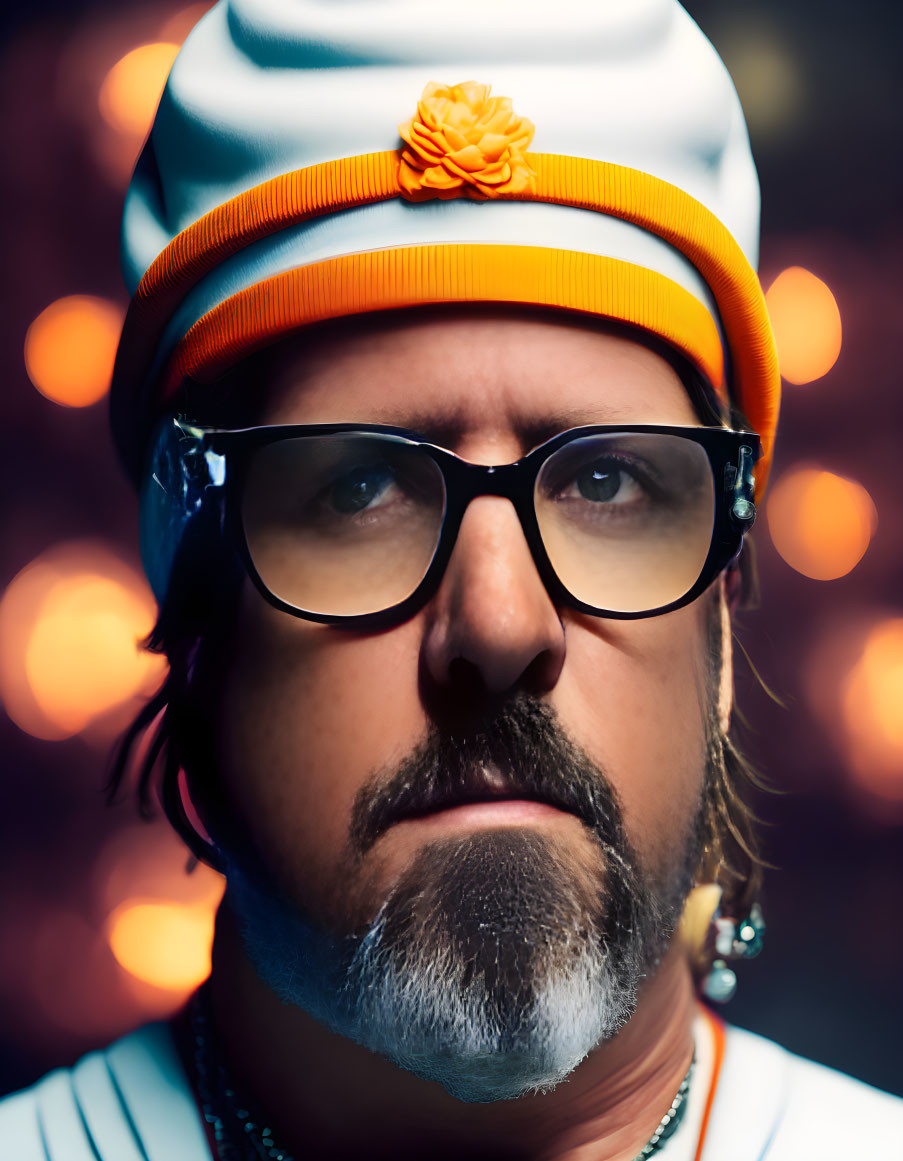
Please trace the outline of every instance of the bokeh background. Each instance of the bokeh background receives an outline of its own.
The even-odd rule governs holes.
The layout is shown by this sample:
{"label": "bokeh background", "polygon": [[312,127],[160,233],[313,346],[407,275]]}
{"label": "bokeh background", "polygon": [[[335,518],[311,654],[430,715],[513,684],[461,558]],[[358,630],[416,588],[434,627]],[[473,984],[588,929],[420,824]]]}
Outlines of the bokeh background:
{"label": "bokeh background", "polygon": [[[727,1018],[887,1089],[903,1094],[903,454],[903,410],[898,351],[903,313],[903,153],[901,149],[900,8],[878,0],[694,1],[687,5],[731,67],[747,112],[764,193],[762,272],[780,350],[786,397],[771,492],[755,534],[761,576],[762,606],[739,622],[738,691],[748,751],[779,793],[760,801],[770,861],[764,900],[768,929],[766,953],[740,969],[740,987]],[[7,10],[0,49],[0,219],[3,223],[0,422],[0,1039],[0,1092],[13,1089],[144,1021],[172,1012],[208,971],[212,917],[223,886],[205,867],[186,874],[186,853],[162,822],[142,823],[131,800],[106,808],[101,791],[112,741],[162,675],[161,663],[135,648],[153,622],[153,605],[137,561],[135,502],[114,460],[107,434],[106,387],[126,301],[117,270],[118,220],[124,188],[177,46],[207,7],[151,0],[33,1]],[[752,676],[750,662],[784,703],[771,700]]]}

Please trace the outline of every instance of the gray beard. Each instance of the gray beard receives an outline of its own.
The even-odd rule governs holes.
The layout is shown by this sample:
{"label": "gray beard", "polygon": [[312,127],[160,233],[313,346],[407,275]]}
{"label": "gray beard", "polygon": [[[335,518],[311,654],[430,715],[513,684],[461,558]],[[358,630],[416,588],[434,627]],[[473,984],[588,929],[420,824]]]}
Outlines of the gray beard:
{"label": "gray beard", "polygon": [[631,866],[608,857],[602,874],[576,874],[571,854],[550,836],[525,828],[505,828],[435,842],[424,848],[396,885],[365,932],[340,941],[321,930],[273,891],[261,889],[235,865],[229,869],[227,901],[239,919],[245,950],[261,978],[284,1002],[303,1009],[334,1031],[426,1079],[437,1082],[458,1100],[483,1103],[553,1089],[600,1043],[612,1038],[634,1013],[642,980],[658,963],[681,909],[678,898],[661,900],[638,882]]}
{"label": "gray beard", "polygon": [[644,871],[624,832],[619,802],[609,779],[563,733],[551,709],[523,697],[470,729],[434,736],[387,775],[378,775],[360,791],[351,822],[347,867],[356,870],[400,809],[418,811],[466,789],[474,770],[487,764],[506,774],[525,796],[556,802],[582,820],[586,836],[575,842],[538,827],[489,828],[425,843],[364,928],[342,939],[328,933],[282,892],[257,859],[227,855],[227,901],[238,920],[246,952],[262,980],[286,1003],[299,1007],[336,1032],[472,1103],[508,1099],[555,1087],[600,1043],[612,1038],[633,1015],[643,979],[654,971],[669,943],[703,848],[703,809],[674,836],[671,861],[653,881]]}

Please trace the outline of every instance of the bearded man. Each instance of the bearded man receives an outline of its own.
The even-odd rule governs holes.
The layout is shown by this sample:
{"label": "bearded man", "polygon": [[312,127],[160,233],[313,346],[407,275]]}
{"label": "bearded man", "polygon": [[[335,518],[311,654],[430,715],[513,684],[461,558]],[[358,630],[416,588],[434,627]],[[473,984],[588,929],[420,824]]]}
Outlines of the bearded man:
{"label": "bearded man", "polygon": [[142,491],[142,557],[162,610],[151,646],[167,652],[171,675],[124,742],[119,774],[144,731],[152,731],[140,777],[195,853],[226,874],[210,980],[172,1024],[143,1029],[0,1104],[3,1157],[175,1161],[311,1158],[850,1161],[900,1147],[903,1103],[723,1024],[696,997],[724,998],[736,983],[728,961],[760,950],[759,874],[740,761],[728,739],[731,705],[730,613],[742,590],[742,546],[767,480],[780,382],[756,264],[759,193],[739,103],[716,53],[674,0],[564,0],[552,9],[503,2],[415,5],[409,0],[221,0],[196,27],[176,63],[127,198],[122,245],[132,297],[112,390],[114,431],[125,465]]}

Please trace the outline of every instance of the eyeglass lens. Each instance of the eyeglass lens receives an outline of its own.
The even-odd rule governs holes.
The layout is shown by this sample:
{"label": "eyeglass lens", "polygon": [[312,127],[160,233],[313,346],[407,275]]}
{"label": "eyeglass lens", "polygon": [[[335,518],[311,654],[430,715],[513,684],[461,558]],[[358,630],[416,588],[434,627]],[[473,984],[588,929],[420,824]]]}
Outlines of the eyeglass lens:
{"label": "eyeglass lens", "polygon": [[[361,433],[290,438],[261,446],[248,464],[241,513],[250,556],[263,583],[277,598],[303,611],[326,616],[357,616],[388,609],[409,597],[424,578],[437,549],[447,504],[443,473],[427,451],[392,436]],[[605,433],[576,439],[552,453],[536,477],[534,500],[538,525],[551,565],[567,590],[581,602],[612,612],[639,612],[662,607],[683,596],[699,577],[711,543],[715,505],[713,479],[706,451],[694,441],[662,433]]]}
{"label": "eyeglass lens", "polygon": [[552,567],[565,588],[580,602],[614,612],[642,612],[662,607],[682,597],[697,581],[711,545],[715,507],[713,477],[706,451],[696,442],[666,433],[601,434],[573,441],[554,453],[541,468],[535,486],[535,506],[542,539]]}
{"label": "eyeglass lens", "polygon": [[242,512],[248,549],[261,580],[273,594],[299,609],[322,615],[353,616],[385,610],[410,596],[424,577],[438,545],[445,508],[445,489],[441,469],[423,450],[390,437],[354,434],[288,439],[266,445],[255,454],[246,477]]}

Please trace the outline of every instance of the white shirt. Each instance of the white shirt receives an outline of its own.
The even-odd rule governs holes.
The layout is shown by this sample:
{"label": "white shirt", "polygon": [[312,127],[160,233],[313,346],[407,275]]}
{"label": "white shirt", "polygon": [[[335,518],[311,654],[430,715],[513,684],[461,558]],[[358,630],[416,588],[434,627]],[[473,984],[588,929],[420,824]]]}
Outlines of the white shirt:
{"label": "white shirt", "polygon": [[[696,1065],[684,1115],[676,1132],[656,1154],[657,1161],[876,1161],[903,1161],[903,1100],[789,1053],[772,1042],[741,1029],[725,1026],[703,1011],[696,1022]],[[0,1100],[0,1161],[184,1161],[212,1161],[200,1114],[167,1025],[151,1024],[82,1059],[71,1069],[56,1069],[29,1088]]]}

